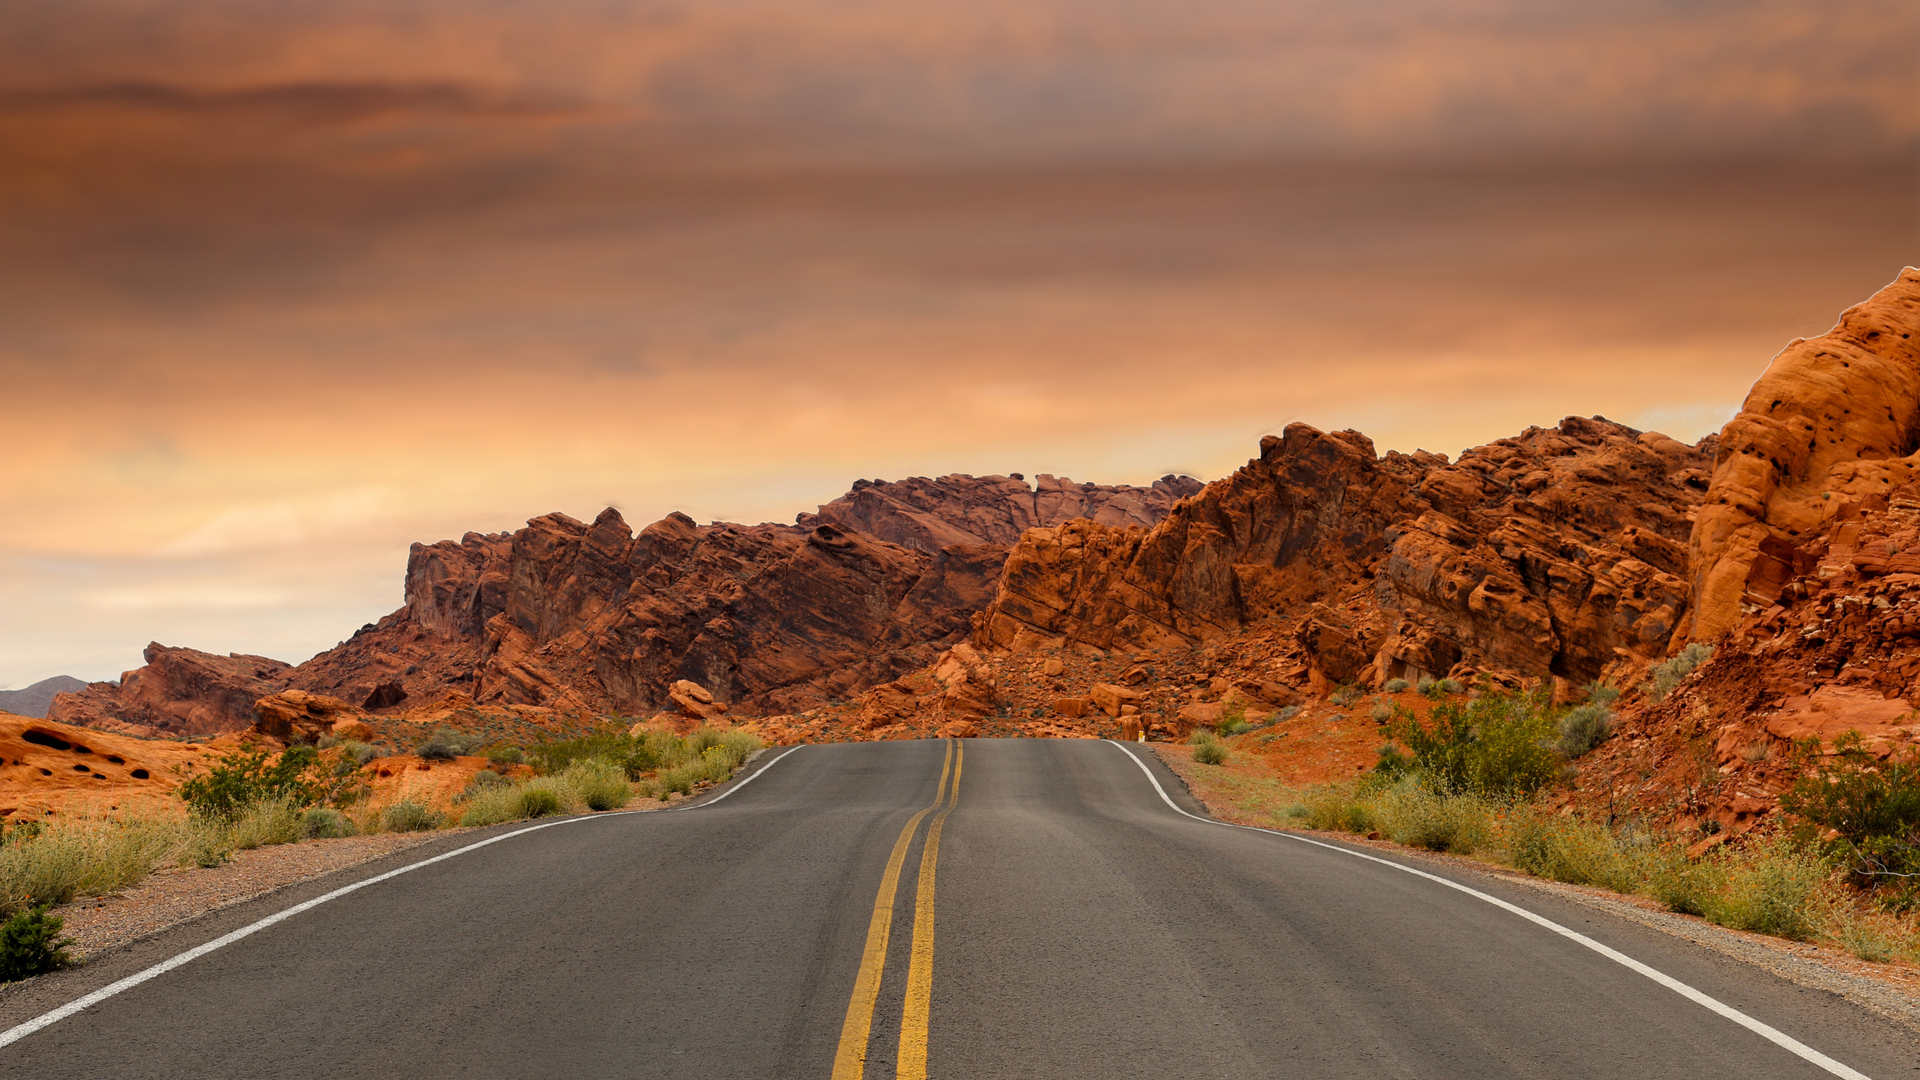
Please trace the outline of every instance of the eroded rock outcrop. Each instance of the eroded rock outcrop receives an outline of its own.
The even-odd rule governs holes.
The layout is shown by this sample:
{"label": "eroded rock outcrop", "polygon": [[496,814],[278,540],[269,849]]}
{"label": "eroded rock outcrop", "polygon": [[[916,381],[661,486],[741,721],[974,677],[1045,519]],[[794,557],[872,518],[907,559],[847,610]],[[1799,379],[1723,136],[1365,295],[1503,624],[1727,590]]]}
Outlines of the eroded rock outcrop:
{"label": "eroded rock outcrop", "polygon": [[1163,519],[1178,500],[1198,493],[1205,485],[1189,477],[1168,475],[1148,487],[1079,483],[1041,473],[1031,488],[1022,475],[976,477],[957,474],[935,479],[918,477],[896,482],[859,480],[848,494],[797,519],[804,526],[827,523],[910,548],[936,552],[954,544],[1012,546],[1030,528],[1056,525],[1081,517],[1104,525],[1148,527]]}
{"label": "eroded rock outcrop", "polygon": [[1837,325],[1820,337],[1796,340],[1775,357],[1722,435],[1709,498],[1690,537],[1689,550],[1696,605],[1686,630],[1692,640],[1714,640],[1733,630],[1747,613],[1768,608],[1803,567],[1805,546],[1823,535],[1835,519],[1886,507],[1890,493],[1919,476],[1920,422],[1920,271],[1909,267],[1877,295],[1843,313]]}
{"label": "eroded rock outcrop", "polygon": [[1553,429],[1534,429],[1463,454],[1458,463],[1430,453],[1376,455],[1371,442],[1357,432],[1324,433],[1300,423],[1262,441],[1261,457],[1182,504],[1150,531],[1078,522],[1030,532],[1010,554],[997,599],[976,622],[977,645],[1018,650],[1073,644],[1099,649],[1180,649],[1274,618],[1293,621],[1311,682],[1331,683],[1479,672],[1592,680],[1610,665],[1661,653],[1686,609],[1685,548],[1693,510],[1705,493],[1713,439],[1696,448],[1600,419],[1571,417]]}
{"label": "eroded rock outcrop", "polygon": [[94,683],[82,691],[56,695],[46,718],[56,722],[140,736],[214,735],[248,729],[256,719],[255,701],[286,688],[294,670],[286,662],[243,654],[219,655],[151,643],[143,652],[145,666],[123,674],[120,683]]}

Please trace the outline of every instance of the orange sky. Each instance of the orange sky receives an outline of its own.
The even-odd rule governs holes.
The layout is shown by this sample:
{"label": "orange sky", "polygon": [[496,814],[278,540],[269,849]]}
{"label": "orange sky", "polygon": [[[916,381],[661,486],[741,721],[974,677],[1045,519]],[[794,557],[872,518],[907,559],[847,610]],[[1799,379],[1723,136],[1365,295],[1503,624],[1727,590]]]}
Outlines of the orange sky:
{"label": "orange sky", "polygon": [[61,673],[103,678],[135,665],[146,640],[300,660],[399,604],[406,544],[616,503],[637,526],[675,508],[703,519],[787,520],[865,477],[1024,471],[1111,482],[1228,472],[1287,421],[1363,429],[1383,448],[1457,450],[1578,411],[1695,438],[1723,422],[1772,353],[1920,261],[1920,15],[1906,2],[1760,3],[1334,2],[804,3],[208,2],[33,0],[0,8],[0,346],[8,465],[0,479],[0,687]]}

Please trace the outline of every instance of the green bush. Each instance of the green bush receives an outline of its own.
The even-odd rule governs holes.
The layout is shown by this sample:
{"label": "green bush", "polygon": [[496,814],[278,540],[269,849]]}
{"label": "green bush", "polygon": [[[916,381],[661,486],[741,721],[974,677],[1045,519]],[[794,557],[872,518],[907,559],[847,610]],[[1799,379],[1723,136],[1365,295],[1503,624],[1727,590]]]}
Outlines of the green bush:
{"label": "green bush", "polygon": [[449,760],[470,754],[484,741],[481,736],[457,731],[446,727],[441,727],[416,747],[415,753],[421,758],[429,760]]}
{"label": "green bush", "polygon": [[1374,799],[1369,817],[1374,825],[1397,843],[1440,851],[1468,854],[1489,847],[1494,839],[1494,806],[1478,797],[1441,795],[1422,785],[1403,781]]}
{"label": "green bush", "polygon": [[1302,710],[1300,706],[1296,705],[1292,705],[1284,708],[1274,715],[1270,723],[1278,723],[1290,720],[1299,715]]}
{"label": "green bush", "polygon": [[490,769],[503,774],[515,766],[525,763],[527,756],[520,748],[511,746],[496,746],[487,751]]}
{"label": "green bush", "polygon": [[1669,909],[1682,914],[1705,915],[1709,904],[1725,885],[1725,866],[1717,860],[1695,861],[1688,856],[1683,845],[1676,842],[1655,853],[1648,867],[1644,885],[1644,893]]}
{"label": "green bush", "polygon": [[1703,914],[1711,921],[1737,930],[1747,930],[1795,940],[1808,940],[1820,927],[1817,899],[1826,878],[1826,868],[1815,856],[1792,848],[1787,842],[1777,839],[1750,846],[1726,866],[1723,889],[1708,897]]}
{"label": "green bush", "polygon": [[1211,733],[1201,729],[1193,732],[1188,741],[1192,748],[1192,758],[1197,763],[1209,765],[1221,765],[1227,760],[1228,754],[1226,747]]}
{"label": "green bush", "polygon": [[1512,866],[1537,876],[1571,884],[1596,886],[1624,893],[1634,892],[1642,880],[1636,858],[1622,848],[1614,833],[1602,825],[1576,816],[1550,815],[1532,811],[1517,811],[1509,825],[1508,854]]}
{"label": "green bush", "polygon": [[1370,710],[1370,717],[1375,723],[1384,725],[1393,721],[1396,715],[1394,704],[1388,700],[1381,699],[1374,702]]}
{"label": "green bush", "polygon": [[517,790],[508,804],[512,811],[512,818],[537,818],[562,813],[566,807],[566,802],[550,782],[532,781]]}
{"label": "green bush", "polygon": [[1656,701],[1662,700],[1683,680],[1711,657],[1714,649],[1711,645],[1696,642],[1687,646],[1671,658],[1649,668],[1649,680],[1644,689]]}
{"label": "green bush", "polygon": [[225,822],[232,846],[241,850],[295,842],[305,835],[302,809],[291,796],[265,799],[249,803]]}
{"label": "green bush", "polygon": [[1547,741],[1552,729],[1537,695],[1486,695],[1463,704],[1447,703],[1434,706],[1425,726],[1409,714],[1393,732],[1411,751],[1411,769],[1439,794],[1472,794],[1513,798],[1530,796],[1560,775],[1561,759]]}
{"label": "green bush", "polygon": [[444,822],[443,816],[410,800],[403,800],[387,807],[381,818],[382,829],[387,832],[399,833],[434,830],[441,827]]}
{"label": "green bush", "polygon": [[1559,733],[1558,747],[1561,753],[1569,759],[1579,758],[1610,737],[1614,726],[1614,717],[1605,704],[1590,702],[1573,708],[1562,715],[1556,725]]}
{"label": "green bush", "polygon": [[1846,867],[1850,879],[1861,888],[1874,889],[1890,885],[1898,888],[1920,873],[1920,752],[1882,762],[1862,748],[1859,732],[1849,732],[1837,740],[1832,758],[1809,768],[1781,798],[1780,806],[1803,823],[1803,840],[1822,829],[1839,834],[1824,845],[1825,853]]}
{"label": "green bush", "polygon": [[1604,685],[1596,680],[1587,684],[1583,689],[1587,703],[1608,706],[1619,697],[1620,693],[1618,689]]}
{"label": "green bush", "polygon": [[17,912],[0,925],[0,982],[16,981],[70,966],[74,962],[65,948],[74,942],[60,936],[64,925],[62,918],[48,914],[47,906],[43,904],[27,910]]}
{"label": "green bush", "polygon": [[182,835],[181,822],[164,818],[131,818],[119,821],[78,817],[59,821],[41,831],[15,830],[0,848],[0,914],[9,914],[44,904],[61,905],[80,895],[103,895],[129,888],[177,857]]}
{"label": "green bush", "polygon": [[307,809],[300,817],[300,828],[303,837],[309,839],[329,839],[356,836],[357,830],[352,820],[337,810],[323,806]]}
{"label": "green bush", "polygon": [[324,791],[316,774],[324,770],[318,751],[308,746],[290,747],[269,765],[269,753],[263,750],[239,751],[225,755],[206,773],[182,783],[177,793],[194,815],[231,819],[250,805],[267,800],[286,799],[305,807],[320,800]]}
{"label": "green bush", "polygon": [[1330,696],[1330,700],[1339,707],[1345,708],[1350,707],[1354,704],[1364,695],[1360,687],[1350,684],[1342,684],[1335,687]]}
{"label": "green bush", "polygon": [[1395,678],[1387,681],[1383,688],[1384,692],[1391,694],[1403,693],[1413,685],[1405,678]]}
{"label": "green bush", "polygon": [[634,792],[621,766],[603,759],[588,759],[571,765],[559,778],[561,783],[571,788],[578,799],[592,811],[607,811],[624,807],[633,798]]}

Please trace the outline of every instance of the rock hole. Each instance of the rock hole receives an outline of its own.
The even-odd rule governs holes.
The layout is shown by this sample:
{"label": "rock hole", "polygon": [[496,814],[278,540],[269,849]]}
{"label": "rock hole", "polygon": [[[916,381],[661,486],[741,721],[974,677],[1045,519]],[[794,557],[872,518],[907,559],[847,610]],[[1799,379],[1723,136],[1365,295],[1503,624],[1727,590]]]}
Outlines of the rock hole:
{"label": "rock hole", "polygon": [[29,743],[63,751],[71,749],[72,744],[54,734],[35,729],[29,729],[23,733],[22,738]]}
{"label": "rock hole", "polygon": [[77,764],[71,767],[75,771],[83,773],[91,772],[90,768],[84,764]]}
{"label": "rock hole", "polygon": [[146,769],[142,768],[136,768],[131,771],[130,775],[134,778],[139,779],[148,779],[150,775]]}
{"label": "rock hole", "polygon": [[45,776],[49,776],[53,775],[52,770],[43,767],[39,769],[40,773]]}
{"label": "rock hole", "polygon": [[126,764],[123,758],[117,755],[107,755],[106,760],[115,764]]}

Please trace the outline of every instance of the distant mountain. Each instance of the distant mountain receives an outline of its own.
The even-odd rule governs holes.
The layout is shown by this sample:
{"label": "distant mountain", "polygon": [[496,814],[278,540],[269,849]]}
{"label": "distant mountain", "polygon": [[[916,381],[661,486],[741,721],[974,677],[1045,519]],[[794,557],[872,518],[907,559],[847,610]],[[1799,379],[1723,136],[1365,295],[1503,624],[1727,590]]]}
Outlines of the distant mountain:
{"label": "distant mountain", "polygon": [[89,685],[83,680],[68,676],[54,676],[17,690],[0,691],[0,711],[36,718],[43,718],[57,693],[82,691]]}

